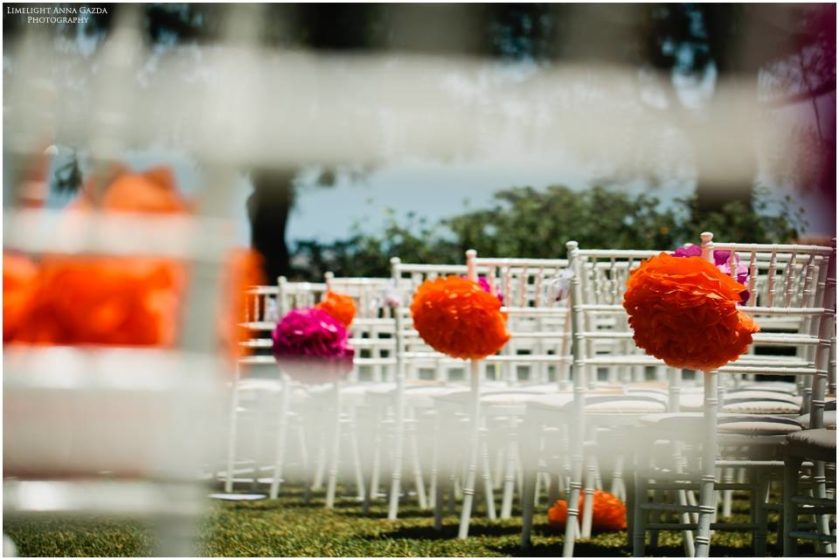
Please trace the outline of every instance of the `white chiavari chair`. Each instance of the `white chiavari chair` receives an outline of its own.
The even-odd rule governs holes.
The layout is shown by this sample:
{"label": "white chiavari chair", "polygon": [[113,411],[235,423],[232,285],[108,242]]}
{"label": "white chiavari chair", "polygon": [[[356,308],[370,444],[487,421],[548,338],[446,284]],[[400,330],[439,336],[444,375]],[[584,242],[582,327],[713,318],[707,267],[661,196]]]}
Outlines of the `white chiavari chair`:
{"label": "white chiavari chair", "polygon": [[[836,543],[835,525],[836,503],[836,434],[835,425],[831,428],[806,429],[787,436],[783,452],[784,457],[783,534],[782,552],[784,557],[799,557],[798,540],[815,540],[817,551],[830,556],[835,555]],[[810,531],[799,520],[800,515],[814,516],[816,521]]]}
{"label": "white chiavari chair", "polygon": [[[754,530],[755,553],[759,556],[765,554],[767,531],[766,517],[768,508],[766,501],[773,471],[778,469],[777,445],[788,433],[800,431],[802,426],[794,419],[803,410],[810,410],[814,427],[822,426],[832,326],[833,289],[827,277],[832,249],[828,247],[794,245],[714,244],[710,232],[702,236],[703,256],[712,261],[714,249],[729,251],[729,265],[734,275],[735,253],[748,268],[749,299],[741,309],[750,314],[765,331],[754,335],[754,346],[794,348],[795,355],[784,356],[749,353],[714,372],[704,374],[704,401],[702,413],[689,413],[649,418],[648,440],[654,440],[656,432],[663,438],[702,449],[700,472],[686,473],[650,470],[649,464],[637,465],[632,541],[635,555],[643,555],[645,531],[663,528],[697,528],[695,555],[708,556],[711,529]],[[795,376],[799,387],[808,386],[800,401],[769,397],[763,392],[733,390],[724,395],[718,382],[719,373],[729,377],[759,374],[763,376]],[[752,490],[752,521],[748,524],[716,523],[718,488]],[[700,489],[699,504],[689,505],[648,502],[648,490],[665,486]],[[683,517],[676,525],[648,520],[649,512],[691,512],[689,523]],[[719,481],[717,471],[721,469],[740,468],[749,470],[748,484],[741,484],[723,470],[725,480]],[[780,328],[790,332],[773,332]]]}
{"label": "white chiavari chair", "polygon": [[[397,257],[391,258],[391,283],[385,296],[393,310],[396,327],[396,352],[397,362],[394,392],[390,395],[393,423],[388,514],[388,519],[396,519],[401,496],[406,428],[411,427],[411,433],[417,433],[416,422],[422,418],[432,418],[433,414],[421,414],[434,409],[432,396],[457,391],[457,387],[449,387],[449,381],[453,371],[464,369],[464,361],[450,358],[432,349],[422,341],[411,322],[410,306],[415,290],[426,280],[449,275],[465,276],[467,270],[464,265],[443,265],[404,263]],[[426,495],[422,476],[417,476],[417,467],[415,463],[413,471],[418,498]],[[426,387],[418,386],[409,390],[407,385],[409,381],[427,385]],[[432,460],[432,471],[436,468]]]}
{"label": "white chiavari chair", "polygon": [[[468,275],[475,280],[485,279],[491,292],[499,293],[503,299],[502,311],[507,314],[511,339],[498,354],[470,364],[471,390],[469,396],[469,439],[459,532],[460,539],[468,536],[479,462],[489,518],[495,518],[495,505],[492,491],[487,432],[488,428],[500,431],[508,437],[501,441],[502,486],[501,518],[511,517],[514,490],[521,464],[530,458],[521,458],[518,437],[527,401],[546,393],[553,393],[568,386],[570,361],[569,310],[565,302],[557,302],[556,293],[551,294],[550,286],[560,283],[560,274],[568,265],[567,260],[479,258],[473,249],[466,253]],[[482,391],[480,372],[488,365],[492,365],[510,385],[518,385],[520,380],[527,382],[520,391]],[[439,482],[435,487],[439,493],[436,503],[443,501]],[[439,526],[440,516],[439,509],[435,518]],[[458,396],[463,403],[464,396]],[[498,426],[499,419],[504,425]]]}

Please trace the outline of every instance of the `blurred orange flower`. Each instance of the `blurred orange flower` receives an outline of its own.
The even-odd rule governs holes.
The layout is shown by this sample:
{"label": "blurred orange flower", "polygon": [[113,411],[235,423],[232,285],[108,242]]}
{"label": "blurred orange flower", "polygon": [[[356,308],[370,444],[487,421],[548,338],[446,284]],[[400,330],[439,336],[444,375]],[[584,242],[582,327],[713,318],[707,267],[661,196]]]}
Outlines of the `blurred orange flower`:
{"label": "blurred orange flower", "polygon": [[[4,339],[33,344],[90,344],[144,346],[171,346],[176,341],[180,306],[186,288],[187,266],[183,263],[172,259],[136,257],[45,255],[40,266],[4,256]],[[111,182],[102,196],[101,207],[105,211],[157,214],[189,213],[190,205],[177,191],[173,174],[168,168],[157,168],[141,173],[128,172],[124,167],[116,166],[111,171]],[[237,357],[248,351],[238,343],[248,338],[250,333],[238,325],[244,317],[246,287],[264,283],[261,258],[250,249],[232,253],[225,267],[225,306],[222,311],[219,328],[220,337],[232,356]],[[73,227],[73,211],[88,211],[94,208],[92,185],[90,181],[69,208],[67,227]],[[23,288],[23,284],[33,286],[28,293]]]}
{"label": "blurred orange flower", "polygon": [[234,251],[229,257],[224,274],[224,293],[229,294],[227,303],[229,307],[221,322],[220,327],[223,340],[228,347],[229,354],[235,358],[244,357],[250,353],[250,349],[239,344],[251,337],[251,331],[240,324],[248,320],[247,306],[249,301],[245,290],[252,287],[266,284],[262,266],[263,262],[260,254],[250,249],[240,249]]}
{"label": "blurred orange flower", "polygon": [[14,338],[19,330],[23,326],[35,300],[35,295],[37,291],[38,271],[37,265],[31,260],[25,256],[8,253],[3,253],[3,338],[5,342]]}
{"label": "blurred orange flower", "polygon": [[48,256],[42,261],[35,304],[16,340],[38,344],[104,344],[138,346],[167,346],[173,344],[176,332],[177,306],[185,281],[183,271],[175,262],[160,259],[105,257],[82,257]]}
{"label": "blurred orange flower", "polygon": [[[621,500],[609,493],[599,490],[593,490],[592,529],[595,532],[611,532],[626,530],[626,506]],[[549,524],[560,529],[564,528],[566,523],[568,506],[566,500],[558,500],[548,509],[548,518]],[[581,517],[584,503],[584,493],[581,491],[578,503],[578,516]]]}
{"label": "blurred orange flower", "polygon": [[[180,194],[177,190],[175,178],[169,167],[156,167],[141,173],[132,172],[121,166],[115,166],[109,171],[112,179],[102,197],[101,206],[104,210],[126,212],[162,214],[185,213],[191,211],[191,206]],[[89,179],[76,200],[68,206],[68,210],[80,210],[91,209],[95,206],[93,196],[93,180]]]}
{"label": "blurred orange flower", "polygon": [[678,258],[662,253],[645,261],[628,279],[623,305],[629,315],[629,322],[633,330],[635,343],[648,353],[664,361],[671,367],[710,371],[738,358],[752,341],[752,334],[760,330],[751,318],[736,308],[741,299],[742,285],[719,270],[714,264],[699,257]]}
{"label": "blurred orange flower", "polygon": [[331,291],[328,291],[325,295],[324,299],[314,307],[329,314],[348,328],[351,324],[356,313],[356,307],[353,298],[347,295]]}
{"label": "blurred orange flower", "polygon": [[418,288],[411,306],[414,326],[424,341],[436,350],[456,358],[479,359],[497,353],[511,337],[506,328],[506,315],[500,311],[501,303],[496,296],[485,291],[475,282],[454,276],[432,280],[427,280]]}

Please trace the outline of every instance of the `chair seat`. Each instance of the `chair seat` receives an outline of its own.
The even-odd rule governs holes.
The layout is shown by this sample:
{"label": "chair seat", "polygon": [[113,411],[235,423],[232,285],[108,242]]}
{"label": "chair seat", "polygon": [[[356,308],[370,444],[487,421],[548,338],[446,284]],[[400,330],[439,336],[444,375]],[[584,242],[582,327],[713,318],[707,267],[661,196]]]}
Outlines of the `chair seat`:
{"label": "chair seat", "polygon": [[591,397],[587,397],[586,401],[585,412],[590,413],[629,414],[646,414],[666,412],[667,408],[666,398],[661,398],[657,396],[642,394],[631,394],[629,395],[612,395]]}
{"label": "chair seat", "polygon": [[836,462],[836,430],[823,428],[821,429],[804,430],[787,436],[786,440],[788,445],[786,450],[789,455],[805,458],[832,462]]}
{"label": "chair seat", "polygon": [[[721,411],[740,414],[799,414],[801,407],[801,397],[774,391],[752,390],[738,390],[725,394]],[[684,411],[702,411],[704,404],[704,394],[700,392],[689,392],[680,394],[680,408]]]}
{"label": "chair seat", "polygon": [[[802,431],[802,426],[795,419],[765,415],[756,415],[720,413],[718,420],[718,433],[723,434],[777,436]],[[703,413],[695,412],[673,413],[644,415],[641,419],[643,425],[654,426],[667,433],[676,435],[683,434],[689,438],[701,438],[704,421]]]}
{"label": "chair seat", "polygon": [[718,432],[722,434],[751,435],[758,436],[774,436],[794,433],[802,430],[802,426],[792,418],[766,415],[755,415],[740,414],[729,417],[720,416],[718,424]]}
{"label": "chair seat", "polygon": [[[823,427],[835,429],[836,427],[836,411],[834,410],[832,411],[825,411],[823,417]],[[796,422],[797,421],[806,429],[810,428],[810,413],[803,415],[796,418]]]}
{"label": "chair seat", "polygon": [[[584,410],[586,414],[647,414],[665,412],[667,408],[665,395],[611,394],[588,394],[585,399],[586,404]],[[554,395],[540,395],[531,397],[527,402],[528,406],[538,409],[565,410],[570,410],[573,403],[573,393],[558,393]]]}
{"label": "chair seat", "polygon": [[801,409],[800,405],[795,404],[773,399],[761,399],[759,400],[754,400],[727,402],[721,408],[722,412],[749,414],[786,414],[791,415],[800,413]]}
{"label": "chair seat", "polygon": [[795,394],[797,391],[797,387],[795,383],[778,381],[767,381],[763,382],[758,382],[742,387],[743,390],[754,390],[767,391],[791,394]]}

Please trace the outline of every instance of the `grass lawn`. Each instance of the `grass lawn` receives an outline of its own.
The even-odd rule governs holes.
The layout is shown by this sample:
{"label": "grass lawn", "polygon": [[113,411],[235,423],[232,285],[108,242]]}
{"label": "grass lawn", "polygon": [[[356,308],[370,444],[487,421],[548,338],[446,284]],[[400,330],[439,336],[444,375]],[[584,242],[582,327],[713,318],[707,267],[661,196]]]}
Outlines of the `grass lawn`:
{"label": "grass lawn", "polygon": [[[518,547],[521,517],[505,520],[487,521],[480,507],[474,516],[469,539],[462,541],[455,538],[458,520],[456,516],[446,516],[442,533],[434,530],[432,512],[418,509],[410,500],[400,510],[400,520],[393,522],[387,521],[385,500],[378,500],[367,517],[361,514],[359,503],[353,499],[339,499],[334,510],[324,510],[323,494],[315,494],[309,505],[303,502],[301,487],[289,486],[283,488],[284,497],[275,501],[229,502],[213,501],[207,516],[202,522],[199,554],[209,556],[331,556],[355,557],[376,556],[460,556],[481,557],[504,556],[561,556],[562,539],[558,531],[548,526],[545,512],[537,515],[532,548],[524,552]],[[36,518],[5,518],[3,531],[16,543],[20,556],[145,556],[152,553],[150,532],[141,523],[93,518],[86,519]],[[590,540],[577,542],[575,556],[631,556],[625,533],[600,534]],[[752,554],[750,533],[717,533],[713,536],[712,551],[713,556],[748,556]],[[663,532],[659,538],[659,546],[648,550],[648,554],[655,556],[683,556],[680,537],[677,533]],[[736,500],[734,516],[737,521],[747,521],[748,500]],[[778,514],[770,514],[770,554],[777,555],[775,532]]]}

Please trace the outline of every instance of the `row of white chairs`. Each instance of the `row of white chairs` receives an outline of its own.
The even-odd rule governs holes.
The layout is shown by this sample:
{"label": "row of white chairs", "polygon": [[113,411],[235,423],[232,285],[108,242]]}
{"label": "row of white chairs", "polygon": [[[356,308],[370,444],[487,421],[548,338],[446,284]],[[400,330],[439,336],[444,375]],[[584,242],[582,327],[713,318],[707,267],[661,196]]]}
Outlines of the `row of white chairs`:
{"label": "row of white chairs", "polygon": [[[834,394],[833,369],[828,366],[833,337],[831,248],[789,245],[714,245],[710,235],[702,235],[702,249],[707,258],[714,249],[732,251],[749,270],[746,307],[763,329],[753,347],[780,346],[794,349],[794,356],[775,356],[752,351],[720,370],[725,382],[719,383],[717,374],[689,374],[666,366],[636,348],[621,304],[627,275],[645,259],[657,253],[648,251],[584,250],[569,242],[569,259],[491,259],[467,252],[467,265],[406,264],[392,259],[392,278],[336,278],[327,274],[324,283],[293,283],[281,278],[277,286],[252,289],[253,313],[249,322],[256,335],[250,344],[262,352],[243,361],[243,367],[274,369],[268,335],[276,320],[289,309],[314,305],[328,289],[346,293],[358,302],[350,342],[357,348],[357,366],[348,380],[331,389],[302,390],[283,375],[279,384],[251,378],[235,382],[225,489],[231,491],[240,466],[236,422],[247,414],[241,396],[264,393],[271,386],[277,413],[273,422],[273,448],[240,471],[251,473],[251,482],[269,473],[271,497],[277,497],[287,466],[306,478],[306,488],[320,489],[326,477],[326,507],[334,505],[340,475],[345,472],[366,510],[386,486],[389,518],[396,519],[404,490],[410,488],[421,508],[434,507],[435,526],[441,527],[445,507],[461,499],[459,537],[467,538],[476,489],[483,492],[489,518],[497,516],[495,492],[501,490],[500,517],[510,517],[517,497],[523,514],[522,544],[528,546],[536,503],[544,488],[550,500],[565,490],[569,505],[563,554],[573,556],[574,541],[591,535],[593,490],[605,487],[628,500],[630,534],[637,555],[643,554],[647,534],[655,541],[659,530],[672,527],[682,531],[687,555],[708,555],[712,522],[718,516],[717,493],[722,504],[723,519],[730,511],[733,490],[752,490],[754,507],[752,524],[731,526],[716,520],[712,529],[752,529],[757,551],[765,551],[767,492],[780,465],[777,454],[778,426],[800,432],[800,424],[791,420],[802,412],[810,413],[810,428],[823,427],[826,394]],[[416,288],[426,279],[452,274],[484,279],[502,294],[512,340],[498,355],[470,363],[445,357],[426,346],[411,325],[410,301]],[[803,463],[817,481],[816,497],[826,500],[825,462]],[[790,386],[755,381],[755,375],[782,375],[796,378]],[[760,413],[779,413],[799,428]],[[578,495],[584,495],[582,512],[576,510]],[[662,456],[672,461],[644,462]],[[267,441],[256,426],[257,440]],[[695,474],[686,465],[701,465]],[[827,516],[818,517],[823,530]]]}

